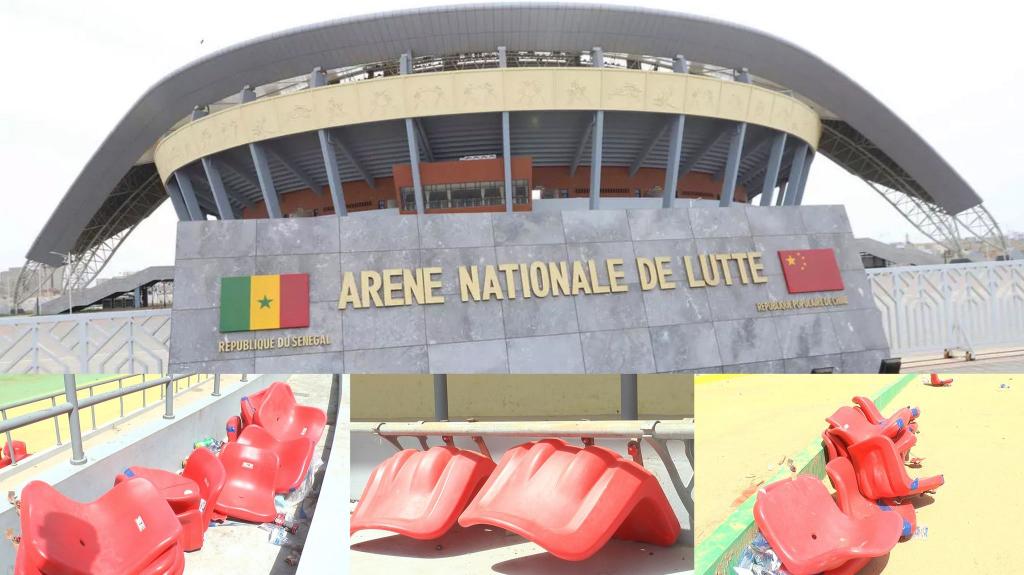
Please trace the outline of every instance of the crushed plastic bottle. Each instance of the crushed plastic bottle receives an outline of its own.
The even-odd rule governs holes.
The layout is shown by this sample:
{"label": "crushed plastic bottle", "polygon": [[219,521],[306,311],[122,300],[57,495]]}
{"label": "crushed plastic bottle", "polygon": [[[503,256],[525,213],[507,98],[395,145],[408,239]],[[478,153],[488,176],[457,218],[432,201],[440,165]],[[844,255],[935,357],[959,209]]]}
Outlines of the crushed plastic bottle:
{"label": "crushed plastic bottle", "polygon": [[751,542],[742,552],[734,569],[735,575],[790,575],[788,571],[783,567],[781,562],[770,545],[760,532],[757,532]]}
{"label": "crushed plastic bottle", "polygon": [[225,443],[212,437],[206,437],[194,443],[194,448],[199,448],[204,447],[215,453],[219,453],[222,449]]}
{"label": "crushed plastic bottle", "polygon": [[272,524],[267,524],[272,526],[268,539],[269,542],[278,546],[288,546],[291,537],[288,530],[280,526]]}

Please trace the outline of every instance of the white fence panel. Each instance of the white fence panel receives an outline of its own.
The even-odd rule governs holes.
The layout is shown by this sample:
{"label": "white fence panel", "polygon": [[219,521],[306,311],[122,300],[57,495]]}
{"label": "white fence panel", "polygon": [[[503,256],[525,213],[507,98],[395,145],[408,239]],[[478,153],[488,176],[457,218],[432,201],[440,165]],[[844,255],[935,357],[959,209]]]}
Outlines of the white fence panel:
{"label": "white fence panel", "polygon": [[30,317],[0,318],[0,373],[119,373],[132,372],[163,373],[167,367],[171,322],[171,310],[156,310],[92,313]]}
{"label": "white fence panel", "polygon": [[938,352],[955,348],[968,349],[1024,345],[1024,260],[1009,261],[867,269],[877,306],[882,312],[883,323],[893,354]]}

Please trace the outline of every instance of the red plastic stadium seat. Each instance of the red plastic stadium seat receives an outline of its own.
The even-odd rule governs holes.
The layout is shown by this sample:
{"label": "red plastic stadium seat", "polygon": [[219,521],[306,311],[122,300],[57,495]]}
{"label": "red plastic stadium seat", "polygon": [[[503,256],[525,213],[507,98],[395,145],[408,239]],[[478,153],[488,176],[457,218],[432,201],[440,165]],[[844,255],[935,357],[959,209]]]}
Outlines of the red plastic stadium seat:
{"label": "red plastic stadium seat", "polygon": [[[845,448],[852,444],[871,437],[880,436],[893,441],[899,453],[905,458],[908,451],[916,442],[916,436],[901,422],[891,422],[888,428],[880,424],[871,424],[860,410],[847,406],[842,406],[834,414],[826,419],[831,427],[825,432],[840,444],[836,446],[841,455],[846,455]],[[898,438],[894,442],[891,438],[890,431]]]}
{"label": "red plastic stadium seat", "polygon": [[227,442],[236,441],[238,436],[242,429],[241,417],[237,416],[230,416],[226,422],[225,427]]}
{"label": "red plastic stadium seat", "polygon": [[768,485],[759,490],[754,507],[754,518],[759,529],[791,575],[812,575],[841,568],[852,560],[869,559],[887,554],[898,543],[903,527],[903,521],[897,513],[881,513],[861,518],[851,517],[840,510],[822,482],[811,475],[801,475],[791,479],[785,479]]}
{"label": "red plastic stadium seat", "polygon": [[157,489],[148,480],[123,481],[92,503],[81,503],[67,498],[48,484],[33,480],[21,492],[21,521],[22,541],[19,547],[17,563],[23,573],[115,575],[138,575],[150,573],[183,573],[184,561],[179,542],[181,526]]}
{"label": "red plastic stadium seat", "polygon": [[350,533],[364,529],[383,529],[418,539],[435,539],[448,531],[494,469],[496,464],[487,457],[474,451],[445,446],[436,446],[424,451],[408,449],[395,454],[374,468],[351,518]]}
{"label": "red plastic stadium seat", "polygon": [[183,476],[192,480],[197,484],[201,496],[197,508],[178,516],[183,528],[183,546],[187,552],[201,548],[205,532],[213,518],[215,508],[226,481],[226,474],[223,464],[214,453],[203,447],[194,450],[188,459],[182,472]]}
{"label": "red plastic stadium seat", "polygon": [[556,556],[568,560],[583,560],[593,555],[612,537],[670,546],[680,534],[680,526],[655,476],[641,466],[609,449],[593,446],[582,448],[571,446],[558,439],[546,439],[520,445],[506,452],[487,481],[459,519],[461,526],[488,524],[512,531],[537,543]]}
{"label": "red plastic stadium seat", "polygon": [[908,406],[900,409],[894,414],[888,418],[884,418],[873,401],[869,398],[861,396],[857,396],[851,399],[860,409],[870,423],[878,424],[892,420],[902,419],[906,422],[908,426],[918,418],[921,414],[919,408]]}
{"label": "red plastic stadium seat", "polygon": [[226,482],[215,507],[216,511],[232,518],[254,522],[266,522],[275,520],[276,512],[274,503],[275,489],[275,480],[279,464],[277,455],[271,451],[233,442],[225,445],[219,457],[226,474]]}
{"label": "red plastic stadium seat", "polygon": [[[29,453],[28,454],[26,444],[22,441],[17,440],[13,441],[14,451],[17,461],[20,461],[27,457],[33,455]],[[4,444],[2,452],[2,457],[0,457],[0,469],[8,466],[12,463],[11,448],[11,441]]]}
{"label": "red plastic stadium seat", "polygon": [[953,383],[953,378],[942,380],[937,373],[931,373],[930,376],[929,384],[934,387],[944,387],[949,386]]}
{"label": "red plastic stadium seat", "polygon": [[897,451],[892,441],[882,436],[875,436],[859,442],[848,445],[847,449],[856,472],[860,491],[870,499],[882,499],[904,497],[936,489],[945,482],[942,475],[911,480],[905,469],[902,456]]}
{"label": "red plastic stadium seat", "polygon": [[907,503],[896,505],[890,505],[868,499],[860,492],[854,468],[850,460],[846,458],[839,458],[829,462],[826,466],[826,472],[836,492],[838,507],[846,514],[856,518],[866,517],[881,512],[894,512],[899,514],[904,522],[901,536],[906,539],[911,536],[916,526],[916,513],[912,503]]}
{"label": "red plastic stadium seat", "polygon": [[269,387],[266,394],[256,409],[253,421],[265,429],[279,441],[287,441],[302,437],[308,438],[314,442],[318,442],[326,425],[326,415],[324,411],[314,407],[295,404],[295,398],[289,385],[278,382]]}
{"label": "red plastic stadium seat", "polygon": [[275,493],[286,493],[296,488],[304,481],[310,466],[315,450],[315,445],[309,438],[303,437],[288,441],[279,441],[263,428],[256,424],[245,427],[236,443],[270,451],[277,455],[279,464],[277,471],[274,487]]}
{"label": "red plastic stadium seat", "polygon": [[240,401],[241,427],[237,430],[240,432],[247,425],[253,423],[257,408],[262,404],[263,400],[272,388],[276,386],[284,386],[288,384],[281,382],[274,382],[269,386],[261,390],[247,396],[243,396]]}

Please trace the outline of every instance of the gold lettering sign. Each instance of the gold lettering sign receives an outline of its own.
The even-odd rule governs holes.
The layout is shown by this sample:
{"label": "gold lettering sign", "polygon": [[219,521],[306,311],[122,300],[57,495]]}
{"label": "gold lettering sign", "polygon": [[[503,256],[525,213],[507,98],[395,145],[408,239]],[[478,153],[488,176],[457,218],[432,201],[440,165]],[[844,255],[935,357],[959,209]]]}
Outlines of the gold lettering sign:
{"label": "gold lettering sign", "polygon": [[[619,257],[601,260],[541,261],[477,265],[461,265],[457,269],[459,299],[464,302],[621,293],[629,291],[630,285],[626,283],[626,262]],[[632,265],[636,268],[639,290],[675,290],[682,275],[690,288],[699,288],[767,283],[761,252],[732,252],[681,256],[636,257]],[[425,267],[412,269],[385,269],[343,273],[338,305],[339,309],[432,304],[445,303],[445,296],[440,294],[442,267]]]}
{"label": "gold lettering sign", "polygon": [[331,343],[329,334],[317,335],[288,336],[251,338],[232,340],[225,339],[218,341],[218,352],[258,351],[274,349],[321,346],[327,346]]}

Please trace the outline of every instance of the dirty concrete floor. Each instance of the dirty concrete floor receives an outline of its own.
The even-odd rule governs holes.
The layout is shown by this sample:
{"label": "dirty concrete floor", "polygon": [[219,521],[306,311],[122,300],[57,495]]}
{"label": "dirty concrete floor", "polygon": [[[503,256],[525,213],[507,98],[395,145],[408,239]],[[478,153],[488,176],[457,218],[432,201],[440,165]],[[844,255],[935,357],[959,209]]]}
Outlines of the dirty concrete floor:
{"label": "dirty concrete floor", "polygon": [[[206,532],[202,550],[186,554],[186,574],[219,574],[234,573],[250,575],[293,575],[297,568],[285,561],[292,549],[275,545],[269,542],[269,533],[259,528],[258,524],[239,523],[212,527]],[[318,444],[313,461],[326,460],[330,453],[325,451],[325,445],[334,432],[334,415],[329,409],[332,384],[332,375],[292,375],[285,379],[292,387],[298,403],[317,407],[328,411],[328,426]],[[316,476],[314,487],[302,505],[307,509],[314,509],[323,475],[323,466]],[[289,540],[289,545],[301,548],[309,528],[309,520],[300,521],[298,532]]]}

